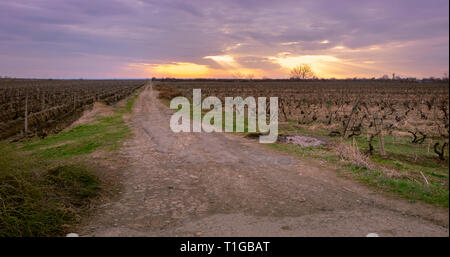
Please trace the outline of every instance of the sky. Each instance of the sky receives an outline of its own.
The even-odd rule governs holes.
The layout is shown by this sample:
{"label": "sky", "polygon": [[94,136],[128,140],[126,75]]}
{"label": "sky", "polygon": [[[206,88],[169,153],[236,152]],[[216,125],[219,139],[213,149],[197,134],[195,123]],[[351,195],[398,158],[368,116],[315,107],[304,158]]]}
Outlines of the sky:
{"label": "sky", "polygon": [[309,1],[293,0],[66,0],[0,0],[0,76],[46,78],[140,78],[163,77],[190,78],[221,78],[242,77],[265,78],[288,78],[293,67],[302,64],[310,64],[318,78],[369,78],[395,74],[402,77],[442,77],[449,71],[449,0],[418,0],[379,0],[375,1],[355,0],[313,0]]}

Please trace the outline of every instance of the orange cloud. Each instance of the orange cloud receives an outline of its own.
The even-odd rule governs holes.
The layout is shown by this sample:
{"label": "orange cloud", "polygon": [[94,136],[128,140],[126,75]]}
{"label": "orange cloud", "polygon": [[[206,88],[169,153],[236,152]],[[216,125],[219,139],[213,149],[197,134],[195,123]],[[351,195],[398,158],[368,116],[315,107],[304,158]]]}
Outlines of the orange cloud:
{"label": "orange cloud", "polygon": [[206,65],[189,62],[177,62],[162,64],[134,63],[129,63],[126,68],[128,70],[133,70],[138,73],[141,73],[143,77],[162,77],[185,78],[231,78],[238,74],[243,77],[262,77],[263,75],[262,70],[245,68],[236,63],[231,56],[207,56],[206,59],[211,59],[220,64],[222,68],[218,69],[210,67]]}
{"label": "orange cloud", "polygon": [[147,70],[151,73],[158,77],[167,77],[188,78],[195,78],[208,77],[211,72],[209,68],[205,65],[198,64],[185,62],[175,62],[177,63],[165,64],[159,64],[150,66]]}
{"label": "orange cloud", "polygon": [[[302,55],[295,54],[294,51],[283,51],[284,49],[272,56],[245,54],[244,53],[238,54],[226,53],[222,55],[212,55],[203,57],[203,59],[211,60],[217,64],[213,67],[208,65],[191,62],[174,62],[158,64],[140,63],[134,63],[128,64],[127,70],[131,70],[136,73],[140,72],[143,77],[163,77],[186,78],[232,78],[236,76],[260,78],[264,77],[281,78],[288,78],[290,75],[290,70],[300,64],[310,64],[316,75],[320,78],[329,78],[333,77],[337,78],[381,76],[384,72],[381,69],[388,67],[388,64],[380,63],[380,58],[373,54],[375,51],[378,54],[392,48],[373,45],[363,48],[355,49],[351,49],[344,46],[335,46],[328,49],[326,55],[320,51],[309,51],[309,53]],[[242,60],[246,58],[257,57],[256,59],[275,64],[268,68],[262,61],[260,66],[257,61],[252,63],[251,68]],[[393,68],[389,70],[397,70]]]}

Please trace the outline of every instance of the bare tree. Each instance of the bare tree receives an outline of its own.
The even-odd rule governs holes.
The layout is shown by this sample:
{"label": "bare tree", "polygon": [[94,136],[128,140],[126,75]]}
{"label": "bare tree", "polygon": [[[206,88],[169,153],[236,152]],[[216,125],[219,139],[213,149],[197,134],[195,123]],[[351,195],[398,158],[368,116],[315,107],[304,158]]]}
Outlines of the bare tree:
{"label": "bare tree", "polygon": [[307,79],[312,78],[314,77],[314,73],[312,69],[311,65],[307,64],[300,64],[292,69],[290,73],[291,73],[291,77],[295,79]]}
{"label": "bare tree", "polygon": [[232,72],[231,75],[233,79],[239,80],[244,79],[253,80],[255,77],[255,75],[251,73],[246,74],[239,71],[235,71],[237,72]]}
{"label": "bare tree", "polygon": [[237,71],[233,72],[232,72],[231,76],[235,79],[240,79],[244,78],[245,75],[241,72]]}

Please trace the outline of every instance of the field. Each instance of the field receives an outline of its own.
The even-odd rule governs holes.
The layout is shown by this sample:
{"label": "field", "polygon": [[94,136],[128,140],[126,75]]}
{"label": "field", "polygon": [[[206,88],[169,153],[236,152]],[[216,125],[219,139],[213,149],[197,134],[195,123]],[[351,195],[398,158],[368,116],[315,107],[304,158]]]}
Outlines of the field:
{"label": "field", "polygon": [[261,97],[271,97],[275,96],[279,98],[279,131],[282,136],[307,135],[324,139],[329,144],[324,147],[303,147],[280,142],[270,146],[302,156],[307,156],[326,161],[332,165],[338,165],[341,174],[353,177],[376,188],[396,193],[411,200],[422,200],[434,204],[448,207],[448,173],[449,163],[448,150],[449,128],[449,88],[447,82],[375,81],[371,80],[357,81],[348,80],[334,81],[265,81],[239,80],[217,81],[166,81],[158,82],[157,87],[163,91],[162,97],[181,95],[192,98],[192,89],[199,87],[202,91],[202,100],[208,96],[216,96],[224,102],[224,97]]}
{"label": "field", "polygon": [[[318,235],[344,235],[361,236],[374,231],[387,236],[448,235],[449,174],[448,135],[448,84],[444,82],[372,81],[223,80],[165,80],[153,81],[127,80],[9,80],[2,79],[2,111],[0,153],[0,236],[62,236],[70,232],[94,236],[197,236],[270,235],[279,236]],[[171,98],[178,96],[192,97],[193,88],[201,88],[203,99],[209,96],[226,97],[230,96],[279,97],[279,140],[272,144],[258,144],[258,132],[228,133],[174,133],[169,126],[170,117],[175,111],[168,108]],[[305,137],[326,143],[315,146],[304,146],[287,141],[287,137]]]}
{"label": "field", "polygon": [[[119,148],[124,139],[131,134],[122,116],[131,113],[137,90],[143,85],[145,81],[67,81],[39,80],[0,80],[3,111],[0,123],[4,140],[0,141],[0,237],[13,236],[63,236],[91,207],[93,200],[107,193],[105,178],[98,176],[102,169],[89,160],[89,154],[98,151],[113,151]],[[97,112],[96,108],[102,111],[87,124],[73,124],[77,119],[90,110]],[[26,109],[28,109],[28,132],[24,132],[24,124]],[[30,105],[25,108],[25,101]]]}
{"label": "field", "polygon": [[141,80],[130,80],[126,81],[114,80],[45,80],[19,79],[0,79],[0,139],[7,138],[19,134],[22,136],[33,136],[37,135],[43,137],[52,132],[57,132],[61,130],[72,123],[82,115],[83,111],[91,108],[94,102],[103,102],[107,104],[111,104],[120,100],[129,95],[145,83]]}
{"label": "field", "polygon": [[379,134],[396,134],[409,133],[415,138],[417,143],[423,143],[427,138],[442,143],[449,138],[449,90],[448,83],[385,82],[374,81],[370,81],[304,82],[287,81],[279,82],[241,81],[217,82],[162,82],[162,85],[168,85],[187,97],[192,97],[192,88],[202,88],[202,97],[215,96],[223,100],[227,96],[240,96],[244,98],[248,96],[258,97],[262,96],[269,97],[275,96],[279,98],[279,113],[280,121],[294,121],[300,124],[319,124],[328,129],[332,134],[347,137],[365,135],[374,136]]}

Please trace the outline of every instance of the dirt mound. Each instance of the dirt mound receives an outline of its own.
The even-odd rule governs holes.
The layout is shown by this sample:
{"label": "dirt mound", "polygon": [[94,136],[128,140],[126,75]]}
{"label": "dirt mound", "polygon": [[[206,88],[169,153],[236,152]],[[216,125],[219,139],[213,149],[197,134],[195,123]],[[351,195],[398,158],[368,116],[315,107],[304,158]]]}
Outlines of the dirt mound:
{"label": "dirt mound", "polygon": [[281,135],[277,138],[279,142],[290,143],[300,145],[303,147],[314,147],[323,146],[329,144],[326,141],[312,136],[298,135]]}
{"label": "dirt mound", "polygon": [[110,116],[113,114],[113,107],[99,102],[95,102],[92,107],[92,109],[84,111],[83,115],[71,125],[67,128],[65,129],[69,130],[79,125],[83,124],[87,124],[92,122],[98,118]]}

